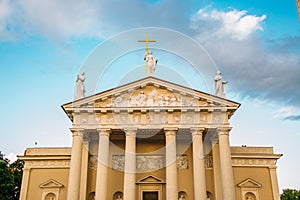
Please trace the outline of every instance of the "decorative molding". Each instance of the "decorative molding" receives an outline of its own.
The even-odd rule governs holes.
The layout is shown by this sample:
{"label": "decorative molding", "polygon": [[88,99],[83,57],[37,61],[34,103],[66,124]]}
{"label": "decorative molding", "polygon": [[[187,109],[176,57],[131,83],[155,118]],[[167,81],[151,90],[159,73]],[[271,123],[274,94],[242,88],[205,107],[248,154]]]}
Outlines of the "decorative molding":
{"label": "decorative molding", "polygon": [[276,161],[275,159],[271,159],[249,158],[234,158],[233,156],[232,161],[232,166],[251,166],[256,167],[254,166],[261,167],[271,167],[276,165]]}
{"label": "decorative molding", "polygon": [[239,187],[250,188],[261,188],[262,186],[261,184],[257,182],[250,178],[247,179],[243,181],[236,185]]}
{"label": "decorative molding", "polygon": [[42,188],[60,188],[64,186],[64,185],[53,179],[51,179],[41,184],[40,185],[39,187]]}
{"label": "decorative molding", "polygon": [[41,160],[37,161],[26,161],[27,163],[27,167],[30,168],[69,168],[70,166],[70,160]]}

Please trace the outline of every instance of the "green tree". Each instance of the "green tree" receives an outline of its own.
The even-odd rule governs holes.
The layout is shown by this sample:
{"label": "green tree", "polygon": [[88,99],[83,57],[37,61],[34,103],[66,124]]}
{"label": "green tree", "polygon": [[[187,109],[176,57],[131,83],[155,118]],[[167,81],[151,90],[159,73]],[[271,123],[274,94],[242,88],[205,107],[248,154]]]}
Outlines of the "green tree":
{"label": "green tree", "polygon": [[284,189],[283,192],[280,197],[281,197],[281,200],[300,200],[300,191],[293,189]]}
{"label": "green tree", "polygon": [[0,160],[0,200],[10,200],[14,191],[14,178],[13,176],[10,172],[8,163],[2,160]]}
{"label": "green tree", "polygon": [[14,188],[13,193],[11,197],[12,200],[18,200],[19,198],[21,186],[22,178],[23,171],[24,161],[18,159],[9,166],[10,172],[13,176],[14,184]]}

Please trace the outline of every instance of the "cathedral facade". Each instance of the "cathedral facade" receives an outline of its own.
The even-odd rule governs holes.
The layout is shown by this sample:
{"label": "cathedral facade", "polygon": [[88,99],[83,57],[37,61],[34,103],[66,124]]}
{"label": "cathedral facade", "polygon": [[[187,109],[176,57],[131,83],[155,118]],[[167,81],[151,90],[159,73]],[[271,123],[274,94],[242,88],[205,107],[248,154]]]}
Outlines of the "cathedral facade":
{"label": "cathedral facade", "polygon": [[282,154],[275,154],[272,147],[264,147],[230,146],[230,119],[241,104],[222,97],[209,94],[152,77],[147,77],[140,80],[62,105],[63,110],[72,122],[71,132],[73,139],[72,148],[28,148],[20,158],[25,161],[20,200],[27,200],[155,200],[280,200],[276,169],[276,163]]}

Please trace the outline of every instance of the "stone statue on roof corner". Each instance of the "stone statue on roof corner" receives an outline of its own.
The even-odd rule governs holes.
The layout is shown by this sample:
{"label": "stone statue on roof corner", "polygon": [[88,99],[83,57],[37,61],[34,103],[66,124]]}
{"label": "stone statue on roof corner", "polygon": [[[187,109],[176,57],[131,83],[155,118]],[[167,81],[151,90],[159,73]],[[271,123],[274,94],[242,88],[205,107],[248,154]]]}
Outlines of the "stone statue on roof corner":
{"label": "stone statue on roof corner", "polygon": [[222,78],[222,73],[218,70],[216,73],[214,80],[215,80],[215,95],[223,98],[226,98],[226,94],[224,92],[227,82],[228,83],[227,81],[223,81]]}
{"label": "stone statue on roof corner", "polygon": [[85,74],[83,71],[81,74],[77,75],[76,84],[76,89],[75,93],[74,100],[77,100],[85,97],[85,90],[86,92],[84,83],[85,79]]}
{"label": "stone statue on roof corner", "polygon": [[153,55],[152,56],[152,51],[150,50],[151,51],[147,51],[144,57],[145,62],[146,60],[146,65],[148,65],[149,73],[148,71],[148,76],[154,76],[154,74],[158,60],[157,61]]}

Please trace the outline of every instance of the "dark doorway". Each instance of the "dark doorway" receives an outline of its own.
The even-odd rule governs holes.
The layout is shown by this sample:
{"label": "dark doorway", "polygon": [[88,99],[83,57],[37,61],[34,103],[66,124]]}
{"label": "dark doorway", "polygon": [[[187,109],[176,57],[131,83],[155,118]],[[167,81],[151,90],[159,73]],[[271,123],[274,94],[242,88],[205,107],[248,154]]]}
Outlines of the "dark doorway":
{"label": "dark doorway", "polygon": [[143,200],[158,200],[158,192],[143,192]]}

